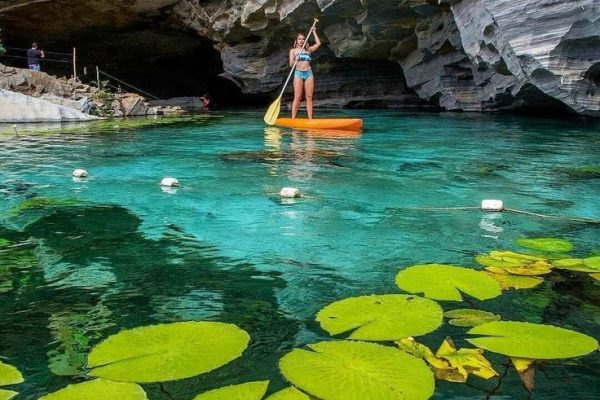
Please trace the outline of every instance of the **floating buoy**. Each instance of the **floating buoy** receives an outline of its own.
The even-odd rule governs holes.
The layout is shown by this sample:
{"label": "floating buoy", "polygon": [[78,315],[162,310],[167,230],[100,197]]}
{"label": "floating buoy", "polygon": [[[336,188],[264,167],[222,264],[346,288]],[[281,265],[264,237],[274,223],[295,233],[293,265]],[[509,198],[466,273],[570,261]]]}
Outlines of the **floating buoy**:
{"label": "floating buoy", "polygon": [[89,176],[88,175],[88,173],[86,170],[82,169],[76,169],[72,172],[72,176],[80,178]]}
{"label": "floating buoy", "polygon": [[175,178],[170,177],[167,177],[163,178],[160,184],[162,186],[171,187],[175,187],[179,186],[179,181]]}
{"label": "floating buoy", "polygon": [[486,199],[481,202],[481,211],[499,212],[504,211],[504,205],[502,200]]}
{"label": "floating buoy", "polygon": [[292,198],[299,197],[300,193],[299,189],[291,187],[283,187],[280,192],[280,196],[286,198]]}

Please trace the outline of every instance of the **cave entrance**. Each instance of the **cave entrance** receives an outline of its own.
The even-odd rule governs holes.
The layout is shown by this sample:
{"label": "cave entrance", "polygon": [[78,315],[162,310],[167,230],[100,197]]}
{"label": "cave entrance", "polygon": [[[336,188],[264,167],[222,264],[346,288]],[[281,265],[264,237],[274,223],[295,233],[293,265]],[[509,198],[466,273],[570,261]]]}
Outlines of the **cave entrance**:
{"label": "cave entrance", "polygon": [[[186,96],[202,96],[207,94],[211,97],[213,106],[226,107],[237,107],[256,106],[266,104],[268,100],[257,96],[244,95],[234,82],[219,76],[223,71],[223,65],[219,52],[214,49],[212,42],[193,33],[161,28],[153,28],[145,24],[135,27],[128,26],[126,30],[110,28],[97,28],[76,32],[62,32],[62,35],[32,38],[26,33],[12,28],[3,30],[3,42],[8,49],[4,57],[0,57],[0,62],[6,65],[27,68],[25,59],[26,49],[30,47],[32,41],[37,41],[42,49],[46,51],[46,59],[42,61],[42,70],[52,75],[71,77],[73,72],[70,54],[76,47],[78,79],[87,84],[96,84],[96,67],[119,80],[161,99]],[[147,95],[102,75],[100,80],[109,84],[113,89],[121,87],[122,91],[136,92],[150,99]]]}

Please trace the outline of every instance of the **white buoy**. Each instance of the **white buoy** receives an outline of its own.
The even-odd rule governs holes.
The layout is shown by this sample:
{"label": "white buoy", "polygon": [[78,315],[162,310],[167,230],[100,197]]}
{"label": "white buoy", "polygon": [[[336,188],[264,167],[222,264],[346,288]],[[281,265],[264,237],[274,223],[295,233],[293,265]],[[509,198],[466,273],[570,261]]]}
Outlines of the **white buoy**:
{"label": "white buoy", "polygon": [[504,205],[502,200],[486,199],[481,202],[481,210],[484,211],[496,212],[500,212],[504,210]]}
{"label": "white buoy", "polygon": [[179,181],[175,178],[170,177],[167,177],[163,178],[160,184],[162,186],[171,187],[175,187],[179,186]]}
{"label": "white buoy", "polygon": [[292,198],[299,197],[300,193],[299,189],[291,187],[283,187],[280,192],[280,196],[286,198]]}
{"label": "white buoy", "polygon": [[75,177],[81,178],[86,177],[88,176],[88,172],[86,170],[82,169],[76,169],[72,172],[72,176]]}

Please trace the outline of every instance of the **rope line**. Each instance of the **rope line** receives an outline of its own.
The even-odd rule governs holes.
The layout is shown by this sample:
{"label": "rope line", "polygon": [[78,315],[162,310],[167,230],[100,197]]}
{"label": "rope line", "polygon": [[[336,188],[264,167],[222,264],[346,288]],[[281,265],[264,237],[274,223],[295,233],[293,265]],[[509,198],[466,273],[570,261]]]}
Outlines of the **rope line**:
{"label": "rope line", "polygon": [[[71,63],[71,61],[69,61],[53,59],[42,58],[41,61],[57,62],[62,63]],[[8,55],[4,54],[6,55],[2,55],[2,57],[16,58],[21,59],[26,59],[29,57],[24,56]]]}
{"label": "rope line", "polygon": [[156,100],[160,99],[159,98],[145,91],[127,83],[122,81],[115,77],[114,77],[107,73],[101,70],[99,70],[100,73],[122,84],[132,88],[146,95],[155,99]]}
{"label": "rope line", "polygon": [[[514,209],[506,208],[503,211],[512,213],[537,217],[542,218],[546,218],[562,220],[585,223],[594,224],[600,224],[600,220],[589,219],[585,218],[571,217],[560,216],[537,213]],[[429,207],[394,207],[393,209],[405,210],[420,211],[470,211],[481,210],[481,207],[447,207],[443,208]]]}
{"label": "rope line", "polygon": [[[47,51],[43,50],[45,54],[52,54],[61,55],[72,56],[72,53],[67,53],[55,52]],[[5,49],[12,50],[26,51],[29,49],[11,47],[5,46]]]}

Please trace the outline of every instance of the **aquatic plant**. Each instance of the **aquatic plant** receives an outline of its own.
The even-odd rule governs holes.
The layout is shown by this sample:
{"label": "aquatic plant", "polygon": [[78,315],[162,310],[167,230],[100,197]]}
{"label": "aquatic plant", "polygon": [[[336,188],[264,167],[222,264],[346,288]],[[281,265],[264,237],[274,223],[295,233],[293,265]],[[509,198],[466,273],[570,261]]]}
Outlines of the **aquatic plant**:
{"label": "aquatic plant", "polygon": [[449,324],[457,326],[470,327],[482,324],[488,322],[496,321],[501,319],[500,315],[495,314],[485,311],[474,309],[455,309],[444,313],[444,316],[450,319]]}
{"label": "aquatic plant", "polygon": [[516,244],[522,247],[530,249],[537,250],[544,252],[552,252],[559,253],[572,251],[573,247],[572,243],[567,240],[558,238],[549,238],[521,238],[516,240]]}
{"label": "aquatic plant", "polygon": [[[482,301],[496,297],[509,288],[535,287],[544,281],[538,274],[550,274],[555,268],[598,275],[600,256],[548,259],[542,256],[495,250],[476,258],[486,266],[486,272],[445,264],[419,264],[404,269],[396,275],[396,285],[412,294],[386,294],[351,297],[325,305],[314,318],[331,335],[347,334],[347,340],[322,341],[292,350],[279,359],[280,373],[293,385],[269,396],[266,400],[309,400],[312,396],[324,400],[345,400],[349,398],[426,399],[433,395],[436,380],[464,383],[473,375],[484,380],[500,376],[485,355],[486,351],[508,356],[527,389],[533,391],[535,366],[539,361],[580,357],[598,350],[598,340],[585,334],[555,326],[514,321],[500,321],[500,316],[481,309],[470,299],[473,308],[443,311],[439,303],[433,299],[461,301],[463,294]],[[219,322],[192,321],[139,327],[122,331],[107,338],[91,349],[84,370],[80,358],[90,342],[100,336],[87,337],[77,313],[53,314],[50,326],[63,351],[50,365],[56,373],[99,378],[67,386],[39,400],[84,400],[102,398],[117,398],[125,400],[147,400],[142,384],[190,378],[216,369],[241,356],[249,344],[250,335],[236,325]],[[216,388],[199,394],[192,400],[261,400],[265,395],[270,381],[262,380]],[[444,315],[453,326],[472,327],[465,338],[476,348],[458,348],[449,336],[444,339],[435,353],[413,337],[434,332],[443,322]],[[14,375],[14,368],[0,362],[0,385],[22,382],[22,377]],[[564,241],[544,238],[545,252],[550,246],[565,251]],[[15,396],[15,392],[0,390],[0,400]],[[12,379],[3,379],[8,375],[13,374]],[[423,293],[427,298],[413,293]]]}
{"label": "aquatic plant", "polygon": [[268,387],[269,381],[258,381],[254,382],[250,382],[234,385],[224,387],[208,391],[197,396],[192,400],[230,400],[234,399],[247,400],[258,400],[262,399]]}
{"label": "aquatic plant", "polygon": [[435,354],[426,346],[417,342],[412,338],[406,338],[396,342],[399,349],[416,357],[424,359],[435,373],[435,379],[465,383],[471,374],[485,379],[489,379],[499,375],[493,368],[491,364],[483,355],[484,351],[481,349],[457,349],[454,343],[450,337],[446,337]]}
{"label": "aquatic plant", "polygon": [[294,349],[280,360],[280,369],[285,378],[301,390],[320,399],[328,400],[367,399],[389,399],[404,398],[417,400],[430,398],[434,390],[434,379],[433,374],[422,360],[391,347],[368,342],[352,341],[328,341],[308,345],[309,350]]}
{"label": "aquatic plant", "polygon": [[88,357],[88,367],[93,368],[88,375],[127,382],[160,382],[186,378],[210,371],[223,365],[240,356],[248,344],[250,337],[246,332],[232,324],[202,321],[198,322],[191,321],[156,325],[125,330],[108,338],[93,348]]}
{"label": "aquatic plant", "polygon": [[442,324],[442,310],[438,303],[432,300],[420,297],[396,294],[388,295],[375,295],[350,298],[335,302],[325,307],[318,312],[316,319],[326,331],[333,335],[351,331],[349,339],[372,341],[378,341],[395,340],[410,336],[424,335],[437,329]]}
{"label": "aquatic plant", "polygon": [[[21,383],[24,381],[23,377],[17,368],[11,365],[4,363],[0,360],[0,386],[12,385]],[[19,393],[10,390],[0,389],[0,400],[8,400],[12,398]]]}
{"label": "aquatic plant", "polygon": [[71,206],[79,204],[79,200],[72,198],[59,199],[44,197],[32,197],[21,202],[14,208],[10,211],[13,215],[21,213],[27,210],[36,209],[42,209],[50,207]]}
{"label": "aquatic plant", "polygon": [[497,281],[482,272],[467,268],[452,265],[436,264],[422,264],[412,266],[402,270],[396,275],[396,283],[398,287],[410,293],[423,293],[425,297],[438,300],[463,301],[462,292],[480,300],[490,299],[501,295],[501,288]]}
{"label": "aquatic plant", "polygon": [[147,400],[146,394],[142,387],[136,383],[122,382],[118,382],[101,379],[96,379],[89,381],[70,385],[60,390],[41,397],[39,400],[87,400],[108,399],[131,400]]}
{"label": "aquatic plant", "polygon": [[311,400],[309,396],[294,387],[288,387],[281,390],[269,396],[264,400]]}

